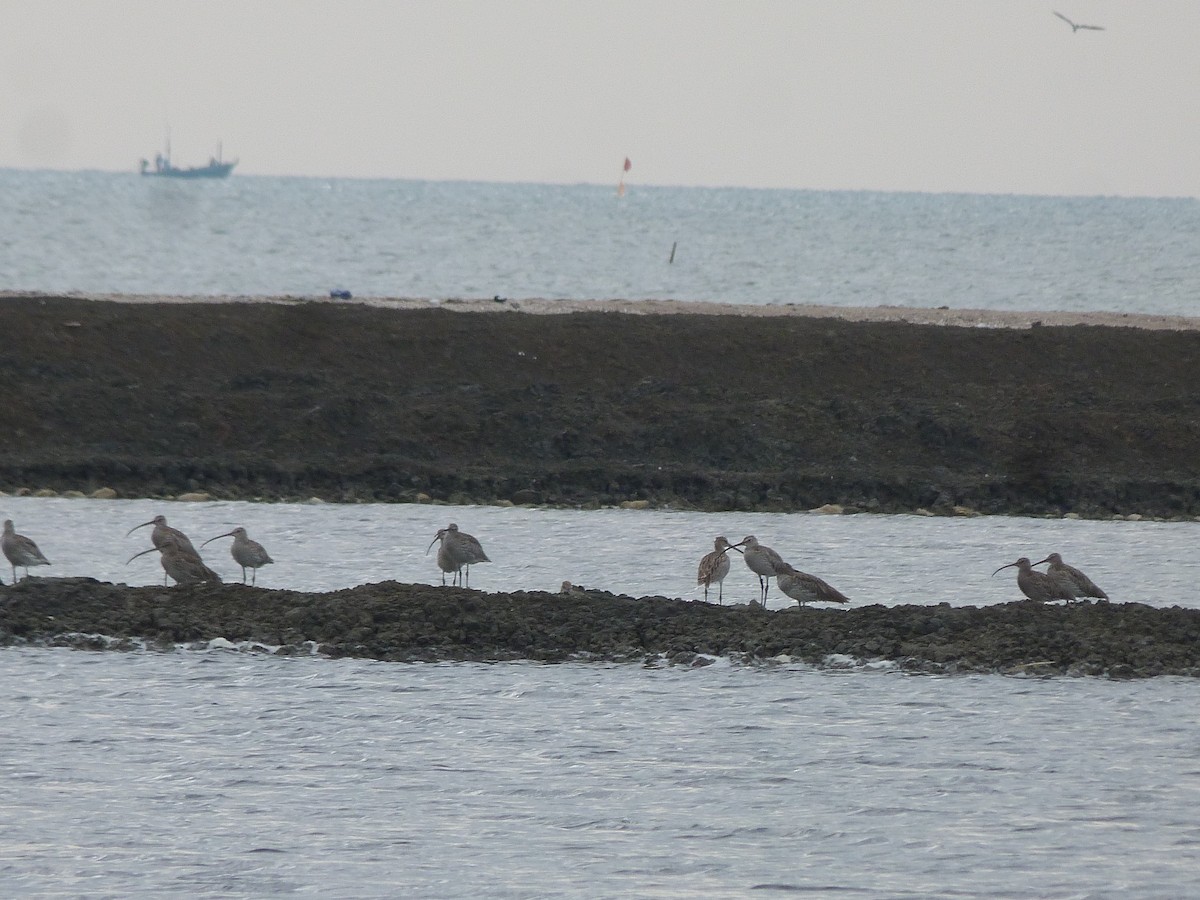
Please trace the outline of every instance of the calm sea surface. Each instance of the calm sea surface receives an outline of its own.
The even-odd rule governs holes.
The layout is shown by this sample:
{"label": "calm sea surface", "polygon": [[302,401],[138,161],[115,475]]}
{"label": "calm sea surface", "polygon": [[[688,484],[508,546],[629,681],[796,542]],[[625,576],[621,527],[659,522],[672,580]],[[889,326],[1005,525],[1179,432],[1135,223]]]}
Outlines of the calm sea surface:
{"label": "calm sea surface", "polygon": [[336,287],[363,296],[445,298],[682,299],[747,304],[811,304],[1195,314],[1200,293],[1200,202],[1194,199],[1073,198],[647,187],[633,185],[623,200],[609,187],[234,176],[224,181],[177,181],[120,173],[0,170],[0,289],[198,295],[326,295]]}
{"label": "calm sea surface", "polygon": [[[258,570],[262,587],[325,592],[380,581],[440,584],[435,548],[426,552],[437,531],[452,521],[481,541],[492,562],[471,567],[471,586],[484,591],[558,590],[563,580],[619,594],[701,599],[695,580],[698,563],[720,533],[735,541],[752,533],[798,568],[824,578],[860,605],[932,604],[981,605],[1021,599],[1012,568],[992,577],[993,570],[1024,555],[1036,561],[1055,551],[1084,571],[1115,600],[1160,606],[1200,607],[1200,563],[1195,550],[1200,523],[1104,521],[1000,517],[946,518],[909,515],[837,515],[762,513],[711,513],[607,509],[591,511],[510,507],[397,504],[176,503],[147,500],[95,500],[0,497],[0,518],[13,518],[17,531],[34,539],[53,565],[30,570],[41,577],[85,576],[132,585],[161,584],[163,573],[156,553],[126,561],[150,545],[149,527],[125,533],[161,513],[197,544],[241,525],[268,549],[276,563]],[[758,597],[758,579],[736,555],[724,586],[725,603],[743,603]],[[241,580],[241,571],[229,554],[232,538],[224,537],[203,548],[205,560],[227,580]],[[769,608],[794,605],[772,587]],[[0,572],[7,583],[12,575],[6,566]]]}
{"label": "calm sea surface", "polygon": [[[723,897],[1172,898],[1193,896],[1200,863],[1200,694],[1194,681],[905,676],[880,663],[837,671],[717,664],[698,670],[596,665],[400,665],[351,660],[277,659],[216,641],[210,649],[102,654],[31,648],[0,650],[0,897]],[[323,296],[340,287],[361,296],[610,298],[1192,314],[1200,289],[1200,204],[1193,200],[1051,198],[632,187],[622,202],[602,187],[232,177],[228,182],[176,183],[126,174],[0,171],[0,290]],[[1000,603],[1019,597],[1012,569],[991,578],[996,566],[1058,550],[1119,601],[1200,607],[1195,523],[558,510],[389,505],[111,502],[0,497],[0,518],[13,518],[55,564],[35,573],[151,585],[163,577],[154,555],[124,562],[149,544],[148,529],[124,533],[160,512],[198,542],[242,524],[277,560],[258,574],[265,586],[320,591],[385,580],[439,582],[429,540],[451,520],[480,538],[493,561],[470,572],[480,590],[556,589],[563,579],[619,593],[696,598],[695,566],[717,535],[753,535],[861,603]],[[757,579],[735,559],[725,601],[742,603],[757,593]],[[227,580],[240,578],[224,537],[204,550]]]}
{"label": "calm sea surface", "polygon": [[[1096,679],[908,676],[880,662],[831,672],[791,664],[744,668],[722,661],[698,671],[604,665],[385,664],[366,661],[274,658],[215,640],[209,649],[99,653],[23,648],[0,651],[0,749],[0,896],[616,897],[749,896],[1046,898],[1190,896],[1200,867],[1200,692],[1191,680],[1166,678],[1130,683]],[[1199,606],[1192,523],[560,510],[486,507],[101,501],[5,497],[0,506],[55,564],[35,572],[147,584],[162,578],[154,556],[124,561],[149,543],[148,529],[124,533],[159,512],[199,541],[244,524],[277,560],[259,573],[264,586],[324,590],[388,579],[434,583],[440,578],[427,543],[451,519],[479,537],[494,562],[473,568],[471,584],[484,590],[554,589],[563,578],[619,592],[695,597],[694,572],[715,533],[754,533],[803,568],[824,576],[860,603],[995,603],[1019,597],[1010,570],[992,579],[991,570],[1017,556],[1062,551],[1119,601]],[[735,560],[726,601],[744,601],[757,592],[755,577]],[[238,578],[225,538],[206,549],[207,560],[228,578]]]}
{"label": "calm sea surface", "polygon": [[1194,896],[1200,853],[1200,765],[1196,740],[1198,693],[1189,681],[1120,682],[819,672],[791,666],[762,670],[718,664],[696,671],[593,665],[402,665],[350,660],[285,659],[219,650],[129,654],[12,649],[0,652],[4,730],[0,737],[0,893],[8,897],[552,897],[1180,898]]}

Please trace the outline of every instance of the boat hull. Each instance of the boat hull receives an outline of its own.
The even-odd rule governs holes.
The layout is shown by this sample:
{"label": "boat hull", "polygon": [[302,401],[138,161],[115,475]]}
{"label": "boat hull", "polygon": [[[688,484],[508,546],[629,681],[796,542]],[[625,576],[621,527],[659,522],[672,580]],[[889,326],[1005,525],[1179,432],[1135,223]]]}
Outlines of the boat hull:
{"label": "boat hull", "polygon": [[225,178],[230,175],[237,162],[238,161],[216,163],[205,166],[184,168],[172,167],[160,169],[143,169],[142,175],[148,177],[178,178],[185,179]]}

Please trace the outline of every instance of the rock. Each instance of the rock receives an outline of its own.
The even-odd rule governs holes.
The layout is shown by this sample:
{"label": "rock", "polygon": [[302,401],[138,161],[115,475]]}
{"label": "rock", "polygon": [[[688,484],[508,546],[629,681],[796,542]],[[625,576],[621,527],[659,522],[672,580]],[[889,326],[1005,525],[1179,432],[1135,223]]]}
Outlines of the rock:
{"label": "rock", "polygon": [[92,492],[89,496],[93,499],[116,499],[118,495],[117,491],[110,487],[101,487]]}
{"label": "rock", "polygon": [[651,504],[649,500],[643,500],[625,500],[620,503],[620,508],[634,510],[642,510],[650,508]]}
{"label": "rock", "polygon": [[844,509],[841,505],[833,503],[828,503],[809,511],[815,514],[832,515],[838,515],[843,514]]}
{"label": "rock", "polygon": [[189,502],[206,502],[212,500],[211,495],[206,492],[196,491],[179,494],[175,499],[178,501]]}
{"label": "rock", "polygon": [[[83,296],[25,296],[11,291],[0,306],[0,334],[5,335],[6,393],[14,410],[54,409],[53,428],[9,428],[0,453],[1,484],[72,484],[89,477],[133,498],[205,490],[224,498],[404,501],[409,490],[488,503],[534,489],[537,503],[610,506],[628,497],[653,498],[653,506],[732,511],[802,511],[827,503],[888,513],[930,510],[949,515],[954,504],[994,515],[1154,516],[1200,516],[1200,472],[1194,465],[1195,411],[1178,399],[1200,393],[1200,330],[1185,324],[1163,330],[1110,325],[979,328],[814,316],[797,307],[777,316],[654,314],[651,303],[549,316],[452,312],[439,303],[403,310],[301,299],[289,304],[241,303],[233,317],[225,304],[175,302],[166,304],[100,303]],[[78,322],[81,332],[120,335],[120,340],[63,342],[61,322]],[[161,358],[142,349],[152,345],[172,360],[172,378],[161,379]],[[1079,434],[1088,434],[1087,454],[1077,452]],[[763,359],[772,360],[771,378],[761,376]],[[795,347],[820,347],[819,360]]]}

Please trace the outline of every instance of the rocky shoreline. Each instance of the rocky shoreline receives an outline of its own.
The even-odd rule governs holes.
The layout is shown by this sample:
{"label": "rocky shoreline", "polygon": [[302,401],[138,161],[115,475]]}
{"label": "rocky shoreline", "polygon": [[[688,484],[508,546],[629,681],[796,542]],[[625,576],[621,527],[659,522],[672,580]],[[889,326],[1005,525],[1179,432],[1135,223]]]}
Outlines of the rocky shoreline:
{"label": "rocky shoreline", "polygon": [[929,311],[841,311],[839,318],[800,308],[694,314],[673,304],[518,304],[267,302],[128,302],[13,294],[0,298],[1,362],[7,400],[0,408],[0,491],[93,492],[107,488],[124,497],[174,497],[189,493],[224,499],[546,504],[589,507],[633,503],[701,510],[794,511],[833,505],[851,511],[1192,518],[1200,515],[1200,478],[1193,463],[1200,440],[1200,331],[1172,322],[1104,318],[1105,325],[1026,323],[1022,317]]}
{"label": "rocky shoreline", "polygon": [[[136,302],[10,294],[0,298],[0,364],[7,402],[0,406],[0,492],[162,498],[661,506],[697,510],[887,512],[1189,519],[1200,517],[1200,333],[1194,322],[1103,318],[1100,323],[946,311],[742,310],[680,304],[445,303],[300,301],[226,302],[122,298]],[[1127,604],[860,607],[777,611],[608,595],[501,594],[388,583],[317,595],[216,584],[174,588],[134,588],[79,579],[33,579],[0,589],[0,644],[51,644],[81,647],[174,646],[214,640],[257,643],[273,651],[396,660],[665,660],[690,666],[718,656],[753,661],[889,660],[905,671],[1143,676],[1200,674],[1200,611]]]}
{"label": "rocky shoreline", "polygon": [[1152,608],[1141,604],[1042,605],[1026,601],[980,607],[924,606],[868,606],[845,609],[792,608],[773,612],[754,606],[726,607],[659,597],[634,598],[598,592],[568,595],[532,592],[489,594],[466,589],[388,582],[317,594],[217,584],[173,587],[130,587],[81,578],[30,578],[0,589],[0,646],[31,645],[100,649],[171,648],[225,641],[283,655],[312,654],[396,661],[649,661],[696,667],[721,656],[752,665],[792,660],[823,667],[886,660],[902,671],[927,674],[988,673],[1136,678],[1170,675],[1200,677],[1200,610]]}

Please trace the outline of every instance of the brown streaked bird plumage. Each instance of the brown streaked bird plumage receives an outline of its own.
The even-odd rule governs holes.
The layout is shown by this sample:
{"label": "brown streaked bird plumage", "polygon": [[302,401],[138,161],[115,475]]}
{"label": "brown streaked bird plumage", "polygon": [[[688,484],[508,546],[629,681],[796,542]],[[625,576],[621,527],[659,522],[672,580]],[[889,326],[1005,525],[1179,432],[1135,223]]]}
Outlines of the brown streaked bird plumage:
{"label": "brown streaked bird plumage", "polygon": [[1080,570],[1065,563],[1059,553],[1051,553],[1044,559],[1031,565],[1035,566],[1044,563],[1049,563],[1047,574],[1059,581],[1072,591],[1075,598],[1086,597],[1108,600],[1108,595]]}
{"label": "brown streaked bird plumage", "polygon": [[715,583],[718,587],[718,602],[723,605],[723,581],[730,571],[730,561],[726,552],[733,548],[725,536],[717,536],[714,541],[714,550],[703,557],[699,562],[697,577],[697,585],[703,585],[705,602],[707,602],[709,588]]}
{"label": "brown streaked bird plumage", "polygon": [[189,538],[181,531],[168,525],[166,517],[162,515],[157,515],[152,520],[133,527],[128,531],[126,537],[134,531],[152,524],[154,527],[151,533],[151,542],[157,548],[170,538],[181,548],[199,555]]}
{"label": "brown streaked bird plumage", "polygon": [[784,563],[777,570],[777,583],[781,592],[798,602],[801,607],[813,602],[825,602],[841,604],[847,604],[851,601],[839,591],[818,577],[797,570],[789,564]]}
{"label": "brown streaked bird plumage", "polygon": [[176,541],[167,537],[160,546],[147,549],[136,554],[129,559],[126,564],[143,555],[157,551],[161,554],[161,563],[165,573],[178,584],[193,584],[205,582],[222,583],[221,576],[204,564],[199,554],[183,547]]}
{"label": "brown streaked bird plumage", "polygon": [[1028,558],[1022,557],[1015,562],[1002,566],[993,572],[993,576],[1005,568],[1018,567],[1017,583],[1023,594],[1030,600],[1041,603],[1050,602],[1057,600],[1074,600],[1073,592],[1057,580],[1045,573],[1034,570]]}
{"label": "brown streaked bird plumage", "polygon": [[238,564],[242,567],[243,583],[246,583],[246,568],[250,569],[252,574],[251,581],[252,585],[256,584],[256,574],[257,568],[275,562],[260,543],[249,538],[245,528],[239,526],[231,531],[214,537],[202,543],[201,548],[209,543],[222,537],[230,536],[234,538],[231,547],[231,555]]}
{"label": "brown streaked bird plumage", "polygon": [[[128,530],[126,537],[134,531],[152,524],[154,527],[151,533],[151,541],[154,548],[159,549],[165,542],[172,541],[182,549],[189,551],[199,558],[199,554],[188,537],[181,531],[168,525],[166,517],[162,515],[157,515],[151,520]],[[168,582],[164,573],[164,585]]]}
{"label": "brown streaked bird plumage", "polygon": [[13,520],[4,520],[3,534],[0,538],[0,548],[12,566],[13,579],[14,585],[17,580],[16,570],[18,566],[25,569],[25,577],[29,576],[29,566],[50,565],[50,561],[44,556],[33,540],[15,532]]}
{"label": "brown streaked bird plumage", "polygon": [[440,529],[427,549],[427,555],[433,544],[442,541],[437,556],[437,563],[442,572],[442,584],[445,585],[445,573],[454,572],[453,584],[458,585],[469,586],[469,569],[471,565],[490,561],[477,539],[472,535],[459,531],[457,524],[451,523],[445,529]]}

